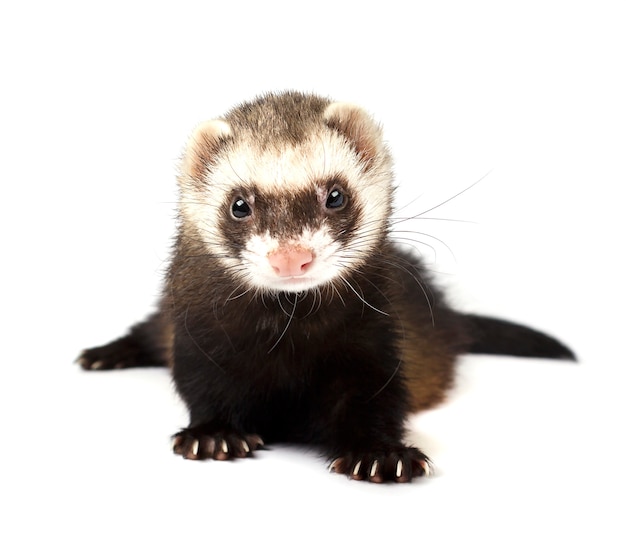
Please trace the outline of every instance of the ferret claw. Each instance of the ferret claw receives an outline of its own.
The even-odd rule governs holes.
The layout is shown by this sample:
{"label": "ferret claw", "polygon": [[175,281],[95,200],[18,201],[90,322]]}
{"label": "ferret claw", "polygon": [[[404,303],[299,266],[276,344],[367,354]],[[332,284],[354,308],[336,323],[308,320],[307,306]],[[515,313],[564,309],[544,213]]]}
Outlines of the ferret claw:
{"label": "ferret claw", "polygon": [[423,471],[423,476],[428,477],[432,474],[430,469],[429,462],[425,460],[422,460],[418,462],[421,467],[422,467]]}
{"label": "ferret claw", "polygon": [[402,477],[403,471],[403,463],[401,459],[399,460],[398,461],[396,467],[396,471],[395,473],[396,479],[400,479]]}
{"label": "ferret claw", "polygon": [[379,464],[378,460],[374,460],[374,461],[371,466],[369,475],[371,479],[372,478],[376,477],[378,470]]}

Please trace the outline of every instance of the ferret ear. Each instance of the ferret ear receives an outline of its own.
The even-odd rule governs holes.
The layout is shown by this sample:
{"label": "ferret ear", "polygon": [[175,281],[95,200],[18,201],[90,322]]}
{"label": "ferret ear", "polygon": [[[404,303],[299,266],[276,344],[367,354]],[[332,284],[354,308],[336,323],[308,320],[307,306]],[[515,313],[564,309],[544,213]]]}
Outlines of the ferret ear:
{"label": "ferret ear", "polygon": [[327,124],[350,140],[358,153],[366,164],[371,164],[376,157],[385,152],[381,127],[365,110],[353,104],[341,102],[331,103],[324,111],[324,118]]}
{"label": "ferret ear", "polygon": [[222,141],[232,136],[232,131],[229,124],[223,120],[210,120],[202,123],[197,126],[189,139],[183,160],[183,172],[187,175],[197,178],[203,176],[207,169],[213,162]]}

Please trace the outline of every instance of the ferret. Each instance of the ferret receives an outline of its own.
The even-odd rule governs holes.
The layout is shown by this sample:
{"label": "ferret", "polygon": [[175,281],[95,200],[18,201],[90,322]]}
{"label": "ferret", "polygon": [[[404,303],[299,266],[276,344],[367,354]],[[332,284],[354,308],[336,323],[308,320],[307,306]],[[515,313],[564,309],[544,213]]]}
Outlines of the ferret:
{"label": "ferret", "polygon": [[114,342],[84,351],[77,361],[84,369],[97,370],[144,366],[169,366],[176,389],[189,410],[189,425],[173,435],[173,452],[191,460],[244,458],[271,442],[307,444],[322,452],[331,470],[357,480],[405,482],[430,473],[431,462],[419,448],[404,443],[407,415],[440,403],[453,383],[456,357],[461,353],[506,354],[574,360],[573,352],[557,340],[529,328],[496,319],[461,313],[451,308],[418,257],[395,244],[390,234],[394,181],[391,156],[378,123],[359,106],[299,92],[269,93],[235,107],[221,118],[201,123],[190,137],[180,163],[177,234],[158,311]]}

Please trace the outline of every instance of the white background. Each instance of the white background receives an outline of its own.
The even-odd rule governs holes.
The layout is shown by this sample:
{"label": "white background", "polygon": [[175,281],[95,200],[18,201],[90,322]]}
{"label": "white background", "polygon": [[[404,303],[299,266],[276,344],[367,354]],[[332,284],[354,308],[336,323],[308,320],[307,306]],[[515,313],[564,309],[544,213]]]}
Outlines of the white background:
{"label": "white background", "polygon": [[[624,184],[626,170],[626,16],[622,2],[489,1],[463,2],[248,2],[4,2],[0,8],[1,349],[0,528],[3,532],[173,532],[177,531],[294,532],[377,530],[427,532],[624,532],[624,340]],[[192,126],[264,91],[290,88],[311,91],[362,104],[382,122],[395,158],[402,215],[410,216],[440,204],[487,175],[485,179],[427,216],[472,222],[414,220],[401,226],[429,245],[435,246],[439,279],[459,307],[518,320],[556,334],[576,350],[581,364],[470,356],[462,358],[457,388],[443,406],[410,420],[410,437],[434,459],[436,477],[404,486],[359,484],[328,473],[315,452],[276,446],[251,461],[197,463],[183,461],[169,451],[169,436],[187,421],[164,369],[84,374],[71,363],[81,349],[111,340],[148,312],[156,300],[173,232],[176,162]]]}

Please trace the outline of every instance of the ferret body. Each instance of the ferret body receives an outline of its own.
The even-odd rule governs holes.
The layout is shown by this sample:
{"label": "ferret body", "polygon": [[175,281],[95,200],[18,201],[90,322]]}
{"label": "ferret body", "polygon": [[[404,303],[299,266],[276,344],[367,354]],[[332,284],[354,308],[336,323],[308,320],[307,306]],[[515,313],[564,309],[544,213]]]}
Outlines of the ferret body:
{"label": "ferret body", "polygon": [[233,109],[221,119],[205,122],[193,132],[181,163],[178,235],[158,312],[109,345],[85,351],[78,360],[85,369],[106,369],[145,365],[167,365],[190,414],[189,426],[174,435],[174,451],[188,459],[226,459],[249,456],[266,442],[312,443],[326,455],[332,470],[360,480],[404,482],[428,473],[430,463],[422,451],[403,442],[407,414],[439,403],[453,382],[456,356],[464,352],[502,353],[572,359],[572,353],[556,340],[520,325],[454,312],[426,274],[418,259],[396,247],[389,236],[393,185],[391,159],[379,127],[362,108],[311,95],[291,92],[266,95]]}

